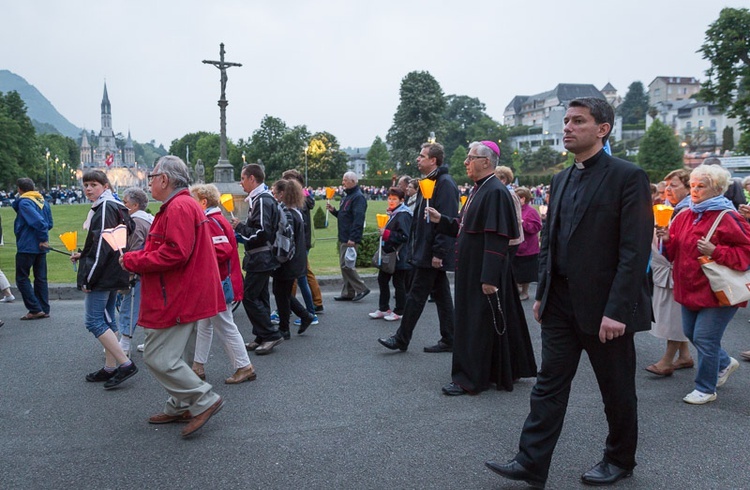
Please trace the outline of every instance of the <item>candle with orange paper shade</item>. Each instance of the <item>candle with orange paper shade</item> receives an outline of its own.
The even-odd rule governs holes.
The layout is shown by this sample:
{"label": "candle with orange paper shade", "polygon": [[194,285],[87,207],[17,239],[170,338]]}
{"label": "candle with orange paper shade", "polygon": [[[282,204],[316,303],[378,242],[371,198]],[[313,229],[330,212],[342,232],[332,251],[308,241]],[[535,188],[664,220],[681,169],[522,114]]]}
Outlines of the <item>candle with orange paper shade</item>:
{"label": "candle with orange paper shade", "polygon": [[658,204],[653,206],[654,217],[655,221],[655,225],[658,227],[667,227],[674,211],[674,208],[670,206],[662,204]]}
{"label": "candle with orange paper shade", "polygon": [[[419,180],[419,185],[422,195],[427,201],[427,207],[431,206],[429,202],[433,195],[435,185],[435,181],[427,178]],[[426,221],[429,222],[429,215],[426,215]]]}
{"label": "candle with orange paper shade", "polygon": [[[69,232],[66,232],[58,236],[65,247],[72,255],[76,250],[78,246],[77,243],[77,231],[73,231]],[[77,263],[73,262],[73,270],[76,271],[76,264]]]}
{"label": "candle with orange paper shade", "polygon": [[460,198],[461,207],[465,205],[468,198],[469,197],[465,195],[461,195]]}
{"label": "candle with orange paper shade", "polygon": [[[331,199],[334,197],[335,193],[335,189],[331,187],[327,187],[325,188],[326,200],[327,204],[329,204]],[[327,229],[329,222],[329,210],[327,209],[326,208],[325,226]]]}
{"label": "candle with orange paper shade", "polygon": [[383,243],[382,236],[382,231],[388,223],[389,217],[387,214],[382,214],[378,213],[376,216],[378,228],[381,230],[381,239],[379,240],[378,259],[378,265],[380,266],[382,263],[382,247]]}
{"label": "candle with orange paper shade", "polygon": [[225,193],[220,196],[220,202],[223,207],[229,212],[232,218],[234,218],[233,209],[234,211],[234,198],[232,194]]}

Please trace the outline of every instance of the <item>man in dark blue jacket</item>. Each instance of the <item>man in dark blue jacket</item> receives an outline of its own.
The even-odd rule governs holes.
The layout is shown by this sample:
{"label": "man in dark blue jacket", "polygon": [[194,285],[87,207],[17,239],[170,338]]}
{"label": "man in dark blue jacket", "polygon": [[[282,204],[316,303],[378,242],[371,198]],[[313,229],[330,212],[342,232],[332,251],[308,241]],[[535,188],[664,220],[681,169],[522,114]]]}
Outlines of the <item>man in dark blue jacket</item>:
{"label": "man in dark blue jacket", "polygon": [[[12,205],[17,214],[14,224],[17,248],[16,259],[16,283],[28,312],[21,320],[48,318],[50,309],[48,294],[46,253],[48,253],[49,241],[48,231],[54,226],[50,207],[39,192],[34,190],[34,182],[29,178],[20,178],[17,182],[17,198]],[[33,289],[29,277],[33,268],[34,282]]]}
{"label": "man in dark blue jacket", "polygon": [[431,291],[435,300],[439,319],[441,337],[436,345],[424,348],[425,353],[452,352],[454,327],[454,310],[449,281],[446,272],[454,270],[455,254],[455,238],[448,235],[436,232],[436,224],[428,222],[425,217],[425,209],[429,200],[429,206],[448,216],[458,216],[459,191],[456,184],[443,164],[444,152],[442,145],[435,143],[427,143],[422,146],[416,165],[424,177],[435,182],[432,196],[428,201],[419,190],[412,222],[409,244],[411,259],[414,273],[400,327],[394,336],[379,339],[380,343],[388,349],[406,351],[410,342],[415,326],[421,315],[428,297]]}
{"label": "man in dark blue jacket", "polygon": [[362,239],[367,202],[358,184],[358,176],[353,172],[349,171],[344,174],[342,184],[345,190],[345,195],[341,202],[338,211],[327,203],[327,208],[338,220],[338,237],[340,252],[340,263],[341,271],[344,282],[341,295],[333,299],[337,301],[358,301],[365,297],[370,291],[357,273],[356,266],[348,267],[345,262],[345,255],[348,248],[352,247],[356,249]]}

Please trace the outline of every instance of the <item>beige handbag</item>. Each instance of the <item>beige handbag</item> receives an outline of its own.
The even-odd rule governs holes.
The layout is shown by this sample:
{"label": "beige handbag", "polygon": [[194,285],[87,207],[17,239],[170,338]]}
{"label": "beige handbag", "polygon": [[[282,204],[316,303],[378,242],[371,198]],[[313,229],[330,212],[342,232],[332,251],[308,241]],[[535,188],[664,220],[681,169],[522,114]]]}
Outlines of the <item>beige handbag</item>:
{"label": "beige handbag", "polygon": [[[717,299],[722,306],[733,306],[750,300],[750,271],[738,271],[719,264],[714,261],[709,257],[704,255],[698,259],[704,272]],[[724,210],[718,216],[707,234],[706,239],[710,240],[722,218],[729,210]]]}

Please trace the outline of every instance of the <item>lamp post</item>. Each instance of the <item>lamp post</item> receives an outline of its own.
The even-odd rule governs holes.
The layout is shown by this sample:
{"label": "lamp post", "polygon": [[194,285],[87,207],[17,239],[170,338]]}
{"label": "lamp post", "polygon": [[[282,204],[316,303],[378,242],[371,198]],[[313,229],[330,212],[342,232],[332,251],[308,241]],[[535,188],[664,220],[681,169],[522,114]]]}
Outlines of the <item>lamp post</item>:
{"label": "lamp post", "polygon": [[46,148],[46,155],[45,153],[46,161],[46,189],[48,193],[49,191],[49,163],[50,153],[49,148]]}
{"label": "lamp post", "polygon": [[308,156],[309,144],[306,144],[304,148],[305,160],[305,175],[304,179],[305,183],[305,188],[309,187],[308,186]]}
{"label": "lamp post", "polygon": [[247,165],[246,164],[246,154],[244,150],[243,149],[242,156],[243,166]]}
{"label": "lamp post", "polygon": [[56,154],[55,157],[55,182],[57,188],[58,186],[58,174],[59,158]]}
{"label": "lamp post", "polygon": [[427,142],[431,144],[433,144],[437,141],[436,140],[435,132],[430,132],[429,135]]}

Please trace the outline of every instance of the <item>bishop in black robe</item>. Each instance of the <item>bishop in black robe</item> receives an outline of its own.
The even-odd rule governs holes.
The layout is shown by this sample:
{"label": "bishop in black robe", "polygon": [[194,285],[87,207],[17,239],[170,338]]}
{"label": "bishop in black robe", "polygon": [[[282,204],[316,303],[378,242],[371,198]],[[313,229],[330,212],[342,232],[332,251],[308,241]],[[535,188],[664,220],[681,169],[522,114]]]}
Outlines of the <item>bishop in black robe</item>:
{"label": "bishop in black robe", "polygon": [[[455,337],[453,347],[452,382],[472,395],[488,389],[493,382],[498,389],[512,390],[514,381],[520,378],[536,376],[537,369],[527,324],[515,283],[512,278],[511,263],[508,253],[508,240],[520,236],[512,198],[508,190],[494,175],[490,174],[478,180],[469,198],[457,218],[441,216],[437,230],[457,237],[455,284]],[[489,284],[498,288],[497,294],[484,294],[482,284]]]}

